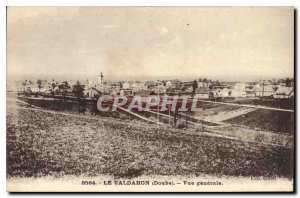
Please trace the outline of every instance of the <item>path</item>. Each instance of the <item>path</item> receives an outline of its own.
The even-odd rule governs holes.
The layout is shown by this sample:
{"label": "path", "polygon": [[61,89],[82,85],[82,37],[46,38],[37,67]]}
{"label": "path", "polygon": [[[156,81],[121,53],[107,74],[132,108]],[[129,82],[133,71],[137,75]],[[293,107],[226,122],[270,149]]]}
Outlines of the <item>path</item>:
{"label": "path", "polygon": [[240,108],[242,109],[238,109],[230,111],[221,111],[216,114],[217,115],[212,115],[204,116],[203,120],[206,121],[210,122],[214,122],[219,123],[225,120],[226,120],[243,115],[244,115],[257,109],[251,108]]}
{"label": "path", "polygon": [[[99,118],[90,116],[82,115],[78,115],[71,113],[59,112],[51,110],[46,110],[39,108],[38,109],[36,108],[25,107],[15,106],[16,107],[7,106],[8,109],[22,109],[34,111],[40,111],[48,113],[64,115],[69,116],[77,117],[82,118],[86,118],[94,120],[99,120]],[[242,140],[238,138],[230,136],[220,135],[222,134],[217,134],[213,132],[202,132],[196,134],[201,135],[207,136],[216,137],[228,139],[245,142],[252,143],[256,143],[266,145],[279,146],[283,146],[283,145],[271,143],[262,142],[258,142],[252,141]],[[182,133],[191,133],[187,131],[186,131],[182,131]],[[189,123],[196,124],[192,122],[191,122]],[[165,124],[160,124],[163,125]],[[198,125],[200,125],[199,123]]]}
{"label": "path", "polygon": [[267,106],[253,105],[241,104],[235,103],[219,102],[213,101],[203,100],[199,100],[198,98],[198,101],[201,101],[205,103],[209,103],[220,104],[226,105],[237,106],[250,108],[261,109],[271,110],[278,111],[292,112],[293,114],[294,110],[284,109],[279,108],[265,107]]}

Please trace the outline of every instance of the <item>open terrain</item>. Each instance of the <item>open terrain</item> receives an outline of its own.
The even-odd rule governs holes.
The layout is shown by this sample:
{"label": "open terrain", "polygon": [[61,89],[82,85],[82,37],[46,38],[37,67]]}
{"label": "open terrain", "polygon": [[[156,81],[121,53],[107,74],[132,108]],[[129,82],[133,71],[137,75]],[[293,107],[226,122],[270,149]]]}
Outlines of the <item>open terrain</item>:
{"label": "open terrain", "polygon": [[[207,121],[220,122],[224,124],[231,124],[248,127],[256,130],[293,135],[295,130],[294,125],[294,112],[288,111],[279,111],[268,109],[259,109],[243,107],[212,103],[205,104],[206,109],[201,112],[197,112],[196,115]],[[294,109],[294,98],[282,99],[251,99],[245,98],[238,100],[225,100],[221,102],[235,103],[238,104],[250,105],[254,105],[260,107],[268,107],[277,109],[292,110]]]}
{"label": "open terrain", "polygon": [[289,112],[273,111],[261,109],[257,109],[257,110],[250,112],[247,114],[241,116],[226,120],[226,123],[242,125],[255,128],[258,128],[262,130],[271,131],[277,133],[283,133],[293,135],[294,133],[294,113]]}
{"label": "open terrain", "polygon": [[218,176],[274,176],[291,178],[293,174],[293,149],[280,146],[264,145],[257,143],[252,143],[210,136],[201,133],[194,129],[175,129],[168,126],[158,126],[135,120],[123,120],[115,118],[99,117],[82,117],[25,109],[19,109],[7,108],[7,160],[8,166],[7,171],[8,177],[20,176],[35,177],[50,175],[58,177],[64,175],[85,175],[94,176],[106,174],[119,178],[132,178],[141,175],[191,175],[206,174]]}

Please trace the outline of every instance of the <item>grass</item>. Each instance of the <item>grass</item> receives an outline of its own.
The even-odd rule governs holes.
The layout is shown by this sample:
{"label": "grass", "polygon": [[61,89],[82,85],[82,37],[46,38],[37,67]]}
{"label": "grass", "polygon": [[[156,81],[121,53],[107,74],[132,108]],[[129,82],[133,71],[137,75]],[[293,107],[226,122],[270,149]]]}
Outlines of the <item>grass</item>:
{"label": "grass", "polygon": [[7,113],[7,177],[17,176],[22,177],[39,177],[49,175],[59,177],[63,175],[84,175],[95,176],[105,174],[111,175],[117,178],[131,178],[141,175],[194,175],[205,174],[221,176],[275,176],[292,178],[293,174],[293,149],[289,148],[262,145],[255,143],[249,143],[221,138],[201,135],[192,129],[179,130],[165,126],[158,128],[154,125],[143,123],[139,121],[131,121],[112,118],[101,117],[97,120],[50,113],[25,109],[21,109],[15,114],[9,111]]}
{"label": "grass", "polygon": [[264,100],[256,99],[248,99],[237,101],[237,103],[244,104],[258,105],[270,107],[285,109],[288,109],[293,110],[294,108],[294,98],[289,98],[287,99],[262,99]]}
{"label": "grass", "polygon": [[277,132],[279,132],[289,134],[294,134],[294,113],[289,112],[273,111],[261,109],[256,110],[242,116],[240,116],[230,119],[226,120],[225,122],[233,124],[235,124],[258,128],[262,130]]}

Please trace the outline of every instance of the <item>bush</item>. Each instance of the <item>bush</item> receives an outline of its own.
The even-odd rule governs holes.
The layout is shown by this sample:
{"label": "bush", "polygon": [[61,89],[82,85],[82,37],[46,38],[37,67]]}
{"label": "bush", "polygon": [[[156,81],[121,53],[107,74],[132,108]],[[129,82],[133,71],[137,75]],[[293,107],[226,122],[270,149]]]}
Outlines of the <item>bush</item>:
{"label": "bush", "polygon": [[[118,112],[112,112],[111,115],[111,117],[116,118],[121,118],[122,119]],[[124,114],[123,114],[123,115],[127,116]]]}
{"label": "bush", "polygon": [[186,123],[182,121],[178,121],[176,124],[176,128],[181,129],[186,128]]}
{"label": "bush", "polygon": [[[165,124],[169,124],[169,118],[165,117],[161,117],[160,119],[160,123],[161,122]],[[170,124],[172,120],[170,117]]]}
{"label": "bush", "polygon": [[121,120],[125,120],[129,118],[128,117],[126,114],[120,114],[119,117]]}

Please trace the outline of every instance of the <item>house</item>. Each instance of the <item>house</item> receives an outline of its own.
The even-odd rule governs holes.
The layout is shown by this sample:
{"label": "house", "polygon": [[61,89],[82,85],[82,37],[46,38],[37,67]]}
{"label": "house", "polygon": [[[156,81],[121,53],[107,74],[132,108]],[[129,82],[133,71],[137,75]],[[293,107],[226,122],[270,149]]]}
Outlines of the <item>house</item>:
{"label": "house", "polygon": [[195,92],[195,97],[201,99],[209,99],[209,92],[210,94],[209,88],[205,87],[200,87],[196,89]]}
{"label": "house", "polygon": [[217,89],[215,90],[211,90],[209,93],[209,98],[218,98],[222,97],[221,94],[221,90]]}
{"label": "house", "polygon": [[167,81],[166,83],[166,87],[169,88],[172,86],[172,82],[171,81]]}
{"label": "house", "polygon": [[246,97],[246,91],[245,90],[231,89],[229,93],[230,97],[236,97],[237,98]]}
{"label": "house", "polygon": [[52,92],[53,88],[51,84],[49,83],[43,86],[44,91],[42,92],[45,94],[50,94]]}
{"label": "house", "polygon": [[147,88],[148,89],[153,89],[154,88],[156,84],[152,81],[147,81],[145,84],[145,85]]}
{"label": "house", "polygon": [[237,83],[234,85],[234,89],[237,90],[245,90],[246,86],[246,84],[244,83]]}
{"label": "house", "polygon": [[237,98],[246,97],[246,84],[244,83],[237,83],[233,86],[232,86],[228,94],[229,97],[235,97]]}
{"label": "house", "polygon": [[133,92],[133,95],[142,96],[149,96],[151,92],[151,90],[139,90],[135,92]]}
{"label": "house", "polygon": [[118,93],[119,93],[121,89],[119,85],[113,85],[115,86],[111,86],[111,90],[113,90],[117,92]]}
{"label": "house", "polygon": [[110,95],[113,96],[117,96],[118,94],[119,93],[115,90],[114,89],[110,90]]}
{"label": "house", "polygon": [[209,87],[209,84],[206,82],[200,82],[202,81],[198,82],[198,86],[199,88],[202,87]]}
{"label": "house", "polygon": [[247,88],[247,86],[245,92],[246,90],[246,97],[255,97],[255,90],[252,88]]}
{"label": "house", "polygon": [[133,95],[133,93],[132,89],[121,89],[120,92],[120,96],[126,96]]}
{"label": "house", "polygon": [[101,91],[98,90],[94,87],[90,87],[84,90],[84,95],[90,98],[95,98],[100,95],[102,94]]}
{"label": "house", "polygon": [[125,89],[130,89],[131,85],[130,83],[126,82],[125,81],[122,85],[122,88]]}
{"label": "house", "polygon": [[138,82],[131,84],[130,87],[134,92],[142,89],[143,88],[143,84],[141,83],[136,83]]}
{"label": "house", "polygon": [[166,93],[167,91],[166,87],[162,85],[159,85],[157,86],[153,89],[155,93]]}
{"label": "house", "polygon": [[181,89],[182,90],[189,92],[192,92],[193,90],[193,82],[184,82],[183,84],[182,82]]}
{"label": "house", "polygon": [[39,92],[39,87],[36,85],[28,85],[26,89],[28,92],[36,93]]}
{"label": "house", "polygon": [[275,92],[272,86],[270,85],[264,85],[266,86],[262,86],[256,87],[255,92],[255,96],[258,97],[269,97],[274,95],[275,93]]}
{"label": "house", "polygon": [[129,86],[132,88],[138,88],[142,87],[142,84],[137,82],[134,83]]}
{"label": "house", "polygon": [[159,80],[157,80],[156,85],[157,86],[164,86],[164,82]]}
{"label": "house", "polygon": [[110,94],[112,87],[111,86],[106,84],[107,85],[103,84],[97,84],[99,85],[95,85],[94,88],[102,93],[106,94]]}
{"label": "house", "polygon": [[172,93],[176,91],[177,89],[176,90],[176,86],[177,85],[173,84],[171,86],[167,88],[167,92],[169,93],[173,92]]}
{"label": "house", "polygon": [[223,88],[220,92],[220,96],[223,97],[230,97],[230,92],[231,90],[227,88]]}
{"label": "house", "polygon": [[283,87],[279,87],[277,91],[275,92],[274,97],[275,98],[289,98],[294,97],[294,88],[292,87],[287,87],[281,86]]}
{"label": "house", "polygon": [[144,84],[143,83],[142,90],[148,90],[148,86]]}

